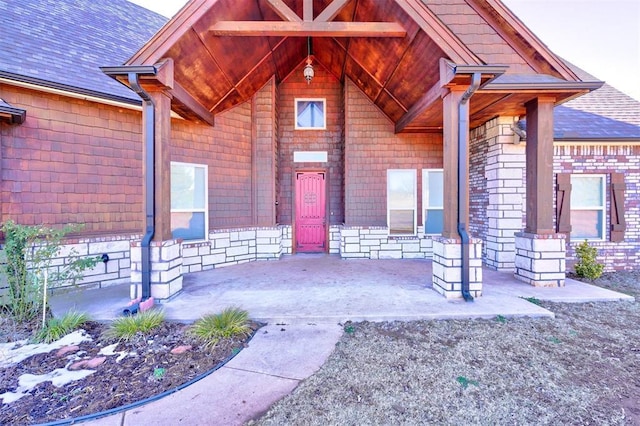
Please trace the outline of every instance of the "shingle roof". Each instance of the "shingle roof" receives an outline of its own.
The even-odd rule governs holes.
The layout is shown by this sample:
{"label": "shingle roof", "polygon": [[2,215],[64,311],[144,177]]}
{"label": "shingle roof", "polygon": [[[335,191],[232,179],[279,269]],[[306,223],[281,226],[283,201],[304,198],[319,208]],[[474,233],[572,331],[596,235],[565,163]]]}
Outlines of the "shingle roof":
{"label": "shingle roof", "polygon": [[[554,113],[554,134],[556,139],[606,139],[615,138],[640,139],[640,102],[609,85],[605,83],[601,88],[556,107]],[[584,81],[597,81],[598,79],[576,66],[565,61],[576,74]]]}
{"label": "shingle roof", "polygon": [[139,99],[133,92],[102,73],[98,67],[123,64],[134,53],[158,30],[168,21],[165,17],[124,0],[21,0],[17,1],[0,1],[0,75],[7,77],[22,76],[51,83],[137,100]]}

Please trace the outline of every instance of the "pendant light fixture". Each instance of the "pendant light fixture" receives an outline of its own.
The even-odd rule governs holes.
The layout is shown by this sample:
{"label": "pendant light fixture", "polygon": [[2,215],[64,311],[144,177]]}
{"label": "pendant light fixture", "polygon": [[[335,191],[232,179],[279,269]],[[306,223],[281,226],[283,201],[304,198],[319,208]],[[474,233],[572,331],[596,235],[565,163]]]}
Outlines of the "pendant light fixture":
{"label": "pendant light fixture", "polygon": [[312,65],[312,52],[311,37],[308,37],[307,41],[308,53],[306,64],[304,68],[303,73],[304,77],[308,84],[310,84],[310,83],[313,78],[315,74],[314,69]]}

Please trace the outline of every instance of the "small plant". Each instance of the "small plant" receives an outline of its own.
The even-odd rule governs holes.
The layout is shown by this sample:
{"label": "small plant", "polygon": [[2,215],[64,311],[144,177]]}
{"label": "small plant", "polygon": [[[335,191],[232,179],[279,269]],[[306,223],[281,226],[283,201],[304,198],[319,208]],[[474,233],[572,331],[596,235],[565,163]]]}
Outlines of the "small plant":
{"label": "small plant", "polygon": [[596,260],[598,252],[596,248],[590,246],[586,239],[576,247],[576,256],[579,260],[575,265],[575,271],[577,276],[583,278],[593,281],[601,276],[605,266]]}
{"label": "small plant", "polygon": [[355,327],[352,325],[348,324],[344,326],[344,330],[347,334],[351,334],[355,333]]}
{"label": "small plant", "polygon": [[506,317],[505,317],[501,315],[497,315],[495,319],[496,319],[496,321],[502,324],[506,323],[507,321]]}
{"label": "small plant", "polygon": [[469,379],[463,376],[459,376],[456,380],[465,390],[469,385],[477,386],[476,387],[480,384],[477,381]]}
{"label": "small plant", "polygon": [[6,258],[1,270],[6,276],[9,286],[8,299],[6,307],[10,315],[19,322],[27,322],[35,318],[39,312],[46,310],[46,295],[47,289],[45,283],[54,286],[67,282],[73,283],[82,278],[84,270],[95,266],[99,261],[98,257],[89,257],[81,258],[74,249],[69,250],[67,259],[63,265],[54,265],[53,260],[61,254],[63,238],[69,233],[78,231],[82,227],[78,225],[74,226],[68,225],[61,229],[56,229],[43,226],[28,226],[16,224],[12,221],[4,222],[0,230],[4,233],[5,241],[4,253]]}
{"label": "small plant", "polygon": [[153,374],[154,379],[159,380],[163,378],[166,372],[166,369],[161,367],[158,367],[154,369]]}
{"label": "small plant", "polygon": [[50,343],[59,339],[71,332],[76,330],[90,320],[88,314],[72,311],[59,318],[50,318],[47,322],[44,328],[40,329],[36,334],[34,341],[39,342]]}
{"label": "small plant", "polygon": [[523,299],[525,300],[536,305],[541,306],[542,302],[538,299],[535,297],[527,297]]}
{"label": "small plant", "polygon": [[113,321],[105,333],[106,338],[128,341],[139,334],[146,335],[161,325],[165,319],[164,311],[159,309],[151,309],[132,316],[120,317]]}
{"label": "small plant", "polygon": [[220,339],[235,337],[246,337],[251,333],[251,329],[249,325],[249,317],[247,311],[233,307],[223,309],[222,313],[206,315],[195,322],[191,328],[190,333],[198,339],[204,342],[206,348],[213,348],[218,343]]}

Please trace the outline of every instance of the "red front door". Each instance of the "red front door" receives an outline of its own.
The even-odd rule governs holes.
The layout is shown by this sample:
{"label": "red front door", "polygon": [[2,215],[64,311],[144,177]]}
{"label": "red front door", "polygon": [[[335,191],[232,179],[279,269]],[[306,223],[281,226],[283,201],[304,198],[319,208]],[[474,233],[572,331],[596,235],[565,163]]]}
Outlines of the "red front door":
{"label": "red front door", "polygon": [[326,251],[326,215],[325,194],[326,174],[323,172],[296,172],[296,223],[295,228],[296,252],[322,252]]}

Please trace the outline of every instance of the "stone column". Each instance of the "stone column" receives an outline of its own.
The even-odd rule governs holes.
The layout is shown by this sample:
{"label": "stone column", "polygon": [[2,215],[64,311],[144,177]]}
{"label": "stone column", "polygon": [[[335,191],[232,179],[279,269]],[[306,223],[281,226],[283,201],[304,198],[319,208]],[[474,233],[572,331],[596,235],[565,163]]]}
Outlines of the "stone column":
{"label": "stone column", "polygon": [[555,99],[550,97],[540,97],[527,103],[526,185],[526,226],[524,232],[516,234],[515,277],[534,286],[563,286],[566,272],[565,251],[565,235],[556,234],[553,225],[553,110]]}
{"label": "stone column", "polygon": [[489,200],[487,208],[487,215],[488,225],[485,243],[486,255],[485,262],[487,266],[497,270],[508,270],[513,271],[515,266],[515,233],[522,231],[525,188],[524,182],[525,164],[525,141],[514,144],[512,125],[516,122],[513,117],[499,117],[486,123],[486,142],[488,146],[485,172],[486,184]]}

